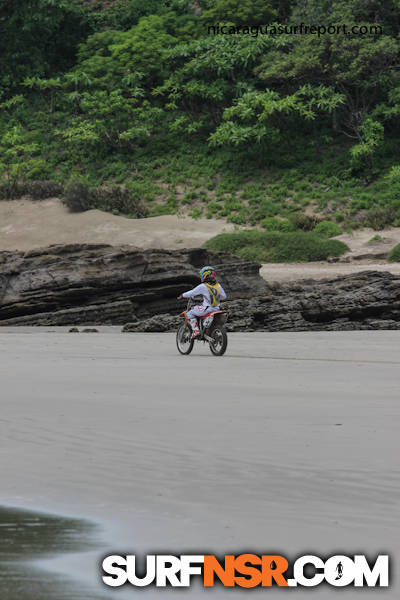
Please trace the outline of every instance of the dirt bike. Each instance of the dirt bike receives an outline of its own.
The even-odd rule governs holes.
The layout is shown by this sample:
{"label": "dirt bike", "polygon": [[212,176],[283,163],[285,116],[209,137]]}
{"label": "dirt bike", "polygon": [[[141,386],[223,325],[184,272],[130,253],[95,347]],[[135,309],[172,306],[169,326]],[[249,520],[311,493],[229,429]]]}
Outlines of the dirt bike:
{"label": "dirt bike", "polygon": [[220,310],[207,313],[203,316],[197,318],[199,327],[199,335],[192,339],[192,329],[186,313],[195,305],[201,303],[202,299],[196,301],[195,299],[189,298],[187,308],[179,316],[186,320],[178,328],[176,336],[176,342],[178,350],[181,354],[187,355],[191,353],[195,341],[208,342],[213,355],[221,356],[225,353],[227,346],[227,333],[224,325],[227,319],[227,315],[226,311]]}

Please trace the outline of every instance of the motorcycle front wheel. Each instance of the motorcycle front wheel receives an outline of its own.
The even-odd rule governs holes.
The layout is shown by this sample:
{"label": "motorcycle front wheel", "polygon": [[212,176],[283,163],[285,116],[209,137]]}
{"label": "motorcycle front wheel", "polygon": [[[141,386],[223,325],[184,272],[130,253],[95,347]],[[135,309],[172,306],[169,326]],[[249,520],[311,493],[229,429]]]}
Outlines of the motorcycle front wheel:
{"label": "motorcycle front wheel", "polygon": [[221,325],[217,325],[211,330],[210,336],[214,340],[209,342],[211,353],[216,356],[222,356],[225,352],[227,348],[227,333],[225,327]]}
{"label": "motorcycle front wheel", "polygon": [[190,354],[192,350],[194,345],[194,341],[191,336],[192,336],[191,329],[184,322],[178,329],[176,335],[176,343],[178,350],[181,354],[186,355]]}

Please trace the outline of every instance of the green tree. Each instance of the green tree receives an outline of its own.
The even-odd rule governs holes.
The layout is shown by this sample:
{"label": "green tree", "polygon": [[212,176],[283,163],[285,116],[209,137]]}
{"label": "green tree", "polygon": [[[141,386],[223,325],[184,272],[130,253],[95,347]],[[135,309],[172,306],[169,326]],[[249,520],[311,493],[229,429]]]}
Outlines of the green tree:
{"label": "green tree", "polygon": [[8,89],[15,89],[25,78],[34,76],[45,77],[53,76],[71,67],[74,61],[78,43],[84,40],[89,30],[86,14],[81,3],[76,0],[32,0],[28,2],[11,0],[2,0],[0,4],[0,87]]}
{"label": "green tree", "polygon": [[155,105],[151,95],[152,85],[157,82],[161,82],[165,67],[163,59],[169,48],[176,43],[175,38],[166,32],[164,21],[160,16],[152,15],[141,19],[138,25],[125,32],[109,31],[94,34],[80,47],[78,65],[64,76],[63,85],[67,93],[65,99],[74,112],[74,116],[66,128],[57,130],[58,135],[67,142],[68,146],[78,152],[78,156],[82,156],[89,147],[93,153],[97,149],[103,153],[113,149],[133,149],[161,129],[163,111],[161,107]]}
{"label": "green tree", "polygon": [[278,16],[276,4],[267,0],[216,0],[211,7],[202,14],[202,20],[209,23],[228,22],[238,25],[258,25],[268,23],[274,21]]}
{"label": "green tree", "polygon": [[286,35],[286,42],[280,49],[269,53],[256,71],[261,80],[269,87],[283,94],[292,94],[307,82],[314,86],[323,84],[342,96],[344,100],[331,114],[331,126],[333,130],[354,140],[357,144],[352,153],[352,161],[359,166],[364,162],[370,165],[372,156],[383,144],[383,129],[381,121],[385,119],[389,122],[397,114],[396,95],[393,90],[400,83],[398,67],[400,45],[393,33],[397,26],[396,19],[389,24],[394,14],[395,2],[388,0],[382,3],[371,0],[360,3],[355,0],[334,2],[330,0],[311,0],[304,5],[300,3],[294,14],[297,22],[341,25],[346,24],[349,30],[353,25],[369,27],[372,23],[358,19],[374,19],[376,24],[385,23],[384,33],[360,35],[342,32],[332,35]]}
{"label": "green tree", "polygon": [[89,92],[84,92],[81,96],[79,101],[80,115],[75,117],[71,121],[70,126],[57,132],[70,146],[85,154],[89,148],[110,148],[119,149],[123,148],[134,149],[138,143],[143,142],[158,130],[162,114],[162,109],[150,105],[148,101],[141,102],[140,97],[126,96],[122,90],[113,90],[109,92],[104,90],[96,90]]}
{"label": "green tree", "polygon": [[209,37],[176,46],[168,52],[167,57],[171,72],[162,85],[156,88],[153,93],[166,99],[165,107],[171,114],[172,129],[190,133],[196,131],[208,134],[220,124],[223,112],[235,99],[256,88],[257,78],[251,73],[254,67],[265,53],[275,44],[275,40],[265,37],[253,38],[242,34],[234,37],[224,36]]}
{"label": "green tree", "polygon": [[86,42],[80,47],[78,65],[68,76],[70,80],[77,73],[85,73],[91,82],[97,87],[105,85],[119,85],[121,80],[124,76],[135,72],[143,73],[143,81],[148,86],[160,83],[166,71],[165,59],[169,48],[173,47],[178,41],[168,33],[165,20],[157,15],[151,15],[140,20],[139,24],[125,32],[117,31],[107,31],[90,36]]}
{"label": "green tree", "polygon": [[336,22],[342,24],[351,22],[360,23],[365,22],[371,24],[378,24],[382,26],[385,34],[395,36],[399,33],[400,25],[400,6],[398,0],[309,0],[306,2],[298,0],[293,8],[292,15],[292,19],[294,23],[299,23],[302,21],[309,24],[327,24]]}
{"label": "green tree", "polygon": [[5,183],[8,187],[10,197],[13,197],[16,188],[20,182],[31,176],[34,172],[43,168],[43,162],[40,158],[36,158],[35,155],[38,151],[39,147],[36,143],[29,142],[25,133],[21,126],[13,126],[0,137],[0,173]]}
{"label": "green tree", "polygon": [[344,97],[340,94],[336,93],[330,88],[321,85],[317,87],[308,84],[300,88],[291,95],[281,96],[278,92],[271,90],[261,91],[253,91],[245,94],[240,98],[229,108],[224,111],[223,122],[210,137],[211,145],[231,145],[238,146],[242,144],[265,142],[269,145],[275,145],[280,139],[283,132],[295,130],[296,123],[301,119],[307,121],[313,121],[322,113],[330,113],[344,102]]}
{"label": "green tree", "polygon": [[287,93],[301,86],[305,80],[312,84],[322,83],[331,87],[336,91],[344,95],[345,101],[340,112],[336,113],[332,124],[335,129],[361,142],[360,127],[369,114],[380,101],[387,101],[387,96],[393,84],[392,77],[398,78],[395,70],[399,53],[399,42],[388,36],[348,36],[342,35],[314,37],[309,35],[303,36],[291,36],[298,38],[290,43],[290,52],[278,51],[269,55],[268,59],[258,69],[259,76],[268,85]]}

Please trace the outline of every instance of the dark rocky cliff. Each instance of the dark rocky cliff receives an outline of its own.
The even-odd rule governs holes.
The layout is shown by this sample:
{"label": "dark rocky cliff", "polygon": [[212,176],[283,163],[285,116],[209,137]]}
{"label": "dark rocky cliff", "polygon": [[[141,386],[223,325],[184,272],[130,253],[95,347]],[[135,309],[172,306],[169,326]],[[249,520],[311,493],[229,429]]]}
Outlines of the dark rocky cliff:
{"label": "dark rocky cliff", "polygon": [[198,283],[198,269],[205,264],[214,263],[230,299],[225,305],[229,312],[228,329],[233,330],[296,331],[362,329],[400,329],[400,277],[387,273],[367,272],[321,281],[306,280],[283,284],[267,284],[259,275],[259,263],[247,262],[227,254],[197,249],[181,251],[141,250],[130,247],[114,247],[106,245],[77,245],[54,246],[29,252],[0,252],[0,325],[34,325],[129,324],[125,329],[129,331],[165,331],[175,328],[177,321],[176,315],[186,306],[175,299],[178,294]]}
{"label": "dark rocky cliff", "polygon": [[[257,295],[250,299],[233,300],[223,304],[229,314],[227,329],[231,331],[307,331],[373,329],[400,329],[400,277],[380,272],[364,272],[341,277],[335,279],[318,281],[306,280],[283,284],[269,284],[267,292]],[[167,331],[176,327],[180,319],[166,314],[140,322],[127,324],[124,331]]]}
{"label": "dark rocky cliff", "polygon": [[246,262],[226,254],[198,249],[181,251],[141,250],[130,247],[114,247],[106,245],[75,245],[53,246],[28,252],[0,252],[0,325],[58,325],[81,324],[123,324],[129,321],[141,320],[162,313],[176,313],[181,305],[175,298],[178,294],[199,283],[198,270],[202,265],[213,263],[231,298],[244,298],[265,291],[266,285],[259,275],[259,264],[255,262]]}

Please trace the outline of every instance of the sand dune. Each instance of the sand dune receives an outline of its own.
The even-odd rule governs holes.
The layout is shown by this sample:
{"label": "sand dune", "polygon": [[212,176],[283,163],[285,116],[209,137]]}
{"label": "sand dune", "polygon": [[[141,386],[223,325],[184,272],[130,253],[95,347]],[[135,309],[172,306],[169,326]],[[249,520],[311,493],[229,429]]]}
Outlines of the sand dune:
{"label": "sand dune", "polygon": [[53,244],[86,243],[107,243],[113,245],[129,244],[143,248],[161,248],[176,249],[201,246],[206,240],[219,233],[233,230],[233,225],[220,220],[199,219],[195,220],[189,217],[179,217],[175,215],[169,215],[136,220],[96,210],[92,210],[81,213],[72,213],[57,199],[34,201],[28,200],[0,201],[0,250],[28,250]]}

